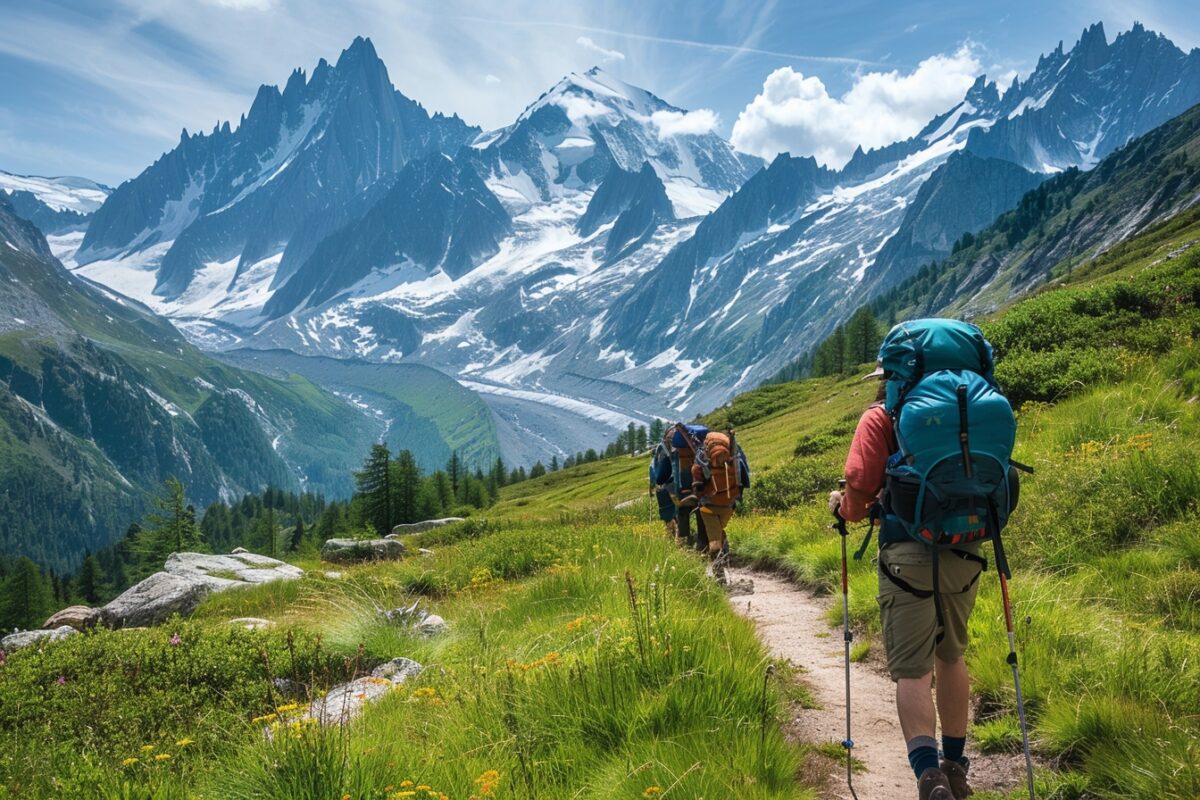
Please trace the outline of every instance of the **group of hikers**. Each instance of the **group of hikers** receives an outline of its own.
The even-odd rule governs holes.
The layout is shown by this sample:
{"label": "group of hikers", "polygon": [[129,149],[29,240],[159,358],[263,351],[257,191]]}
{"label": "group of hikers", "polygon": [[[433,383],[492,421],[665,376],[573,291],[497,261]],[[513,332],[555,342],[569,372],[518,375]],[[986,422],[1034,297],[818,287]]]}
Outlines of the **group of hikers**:
{"label": "group of hikers", "polygon": [[[828,496],[828,509],[842,538],[843,619],[846,657],[847,781],[852,794],[849,652],[852,634],[848,623],[847,522],[869,521],[868,536],[854,557],[861,560],[873,532],[878,529],[878,597],[888,672],[895,683],[897,710],[920,800],[962,800],[971,794],[966,753],[970,682],[964,655],[980,577],[988,565],[982,544],[991,543],[1001,587],[1024,746],[1029,795],[1034,791],[1007,581],[1010,575],[1000,535],[1019,497],[1018,471],[1032,471],[1012,459],[1016,418],[994,378],[992,348],[978,328],[965,322],[936,319],[900,323],[883,339],[876,370],[863,378],[878,381],[876,397],[860,418],[849,450],[840,487]],[[727,524],[750,479],[748,464],[733,434],[680,423],[669,429],[655,450],[650,469],[651,488],[667,531],[681,543],[708,554],[714,579],[724,584],[729,551]]]}

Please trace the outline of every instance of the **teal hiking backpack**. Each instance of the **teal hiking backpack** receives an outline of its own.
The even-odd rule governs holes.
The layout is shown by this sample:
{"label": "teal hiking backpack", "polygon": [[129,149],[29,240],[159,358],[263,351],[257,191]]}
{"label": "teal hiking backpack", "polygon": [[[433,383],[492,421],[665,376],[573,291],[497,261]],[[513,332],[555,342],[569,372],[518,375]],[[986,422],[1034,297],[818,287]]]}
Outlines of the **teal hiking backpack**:
{"label": "teal hiking backpack", "polygon": [[889,458],[881,511],[883,522],[881,541],[906,537],[925,544],[937,551],[972,542],[993,540],[998,570],[1010,575],[999,536],[1018,500],[1019,486],[1012,456],[1017,424],[1011,407],[995,380],[992,348],[976,325],[950,319],[924,319],[898,324],[885,337],[878,355],[887,383],[884,407],[892,419],[899,450]]}

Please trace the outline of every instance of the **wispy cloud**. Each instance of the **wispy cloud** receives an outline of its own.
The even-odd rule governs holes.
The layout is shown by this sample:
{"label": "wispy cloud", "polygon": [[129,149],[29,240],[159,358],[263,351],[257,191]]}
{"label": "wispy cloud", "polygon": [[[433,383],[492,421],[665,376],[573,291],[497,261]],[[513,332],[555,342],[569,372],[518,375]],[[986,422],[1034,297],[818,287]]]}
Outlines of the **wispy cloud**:
{"label": "wispy cloud", "polygon": [[757,48],[740,44],[731,44],[645,34],[556,21],[540,20],[508,20],[474,16],[459,16],[458,19],[489,24],[559,28],[620,37],[632,40],[707,50],[719,53],[768,56],[788,60],[866,67],[883,65],[882,63],[852,57],[819,55]]}
{"label": "wispy cloud", "polygon": [[625,58],[625,54],[621,52],[604,48],[595,43],[592,39],[586,36],[581,36],[576,39],[577,44],[599,55],[603,61],[623,61]]}
{"label": "wispy cloud", "polygon": [[484,76],[484,83],[487,85],[496,85],[502,83],[501,79],[497,76],[490,73]]}

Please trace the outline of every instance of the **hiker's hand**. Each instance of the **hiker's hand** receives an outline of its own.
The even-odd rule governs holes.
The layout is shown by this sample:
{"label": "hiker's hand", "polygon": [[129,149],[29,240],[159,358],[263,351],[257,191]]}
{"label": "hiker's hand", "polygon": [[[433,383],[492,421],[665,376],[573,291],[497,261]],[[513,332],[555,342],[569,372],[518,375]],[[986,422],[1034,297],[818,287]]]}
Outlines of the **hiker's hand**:
{"label": "hiker's hand", "polygon": [[828,509],[831,515],[837,516],[838,515],[843,496],[841,491],[831,491],[828,500]]}

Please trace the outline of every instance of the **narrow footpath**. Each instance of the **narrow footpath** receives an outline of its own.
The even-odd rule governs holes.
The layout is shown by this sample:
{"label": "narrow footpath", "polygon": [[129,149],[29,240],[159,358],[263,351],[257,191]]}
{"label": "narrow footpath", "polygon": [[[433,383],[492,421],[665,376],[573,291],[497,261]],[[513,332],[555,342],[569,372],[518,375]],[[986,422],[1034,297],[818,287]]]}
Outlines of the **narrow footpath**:
{"label": "narrow footpath", "polygon": [[[729,598],[735,610],[755,622],[760,637],[774,657],[788,660],[804,670],[803,680],[811,689],[817,709],[796,709],[794,725],[810,743],[841,742],[845,735],[844,649],[841,629],[828,626],[826,615],[830,602],[840,602],[840,596],[818,596],[770,573],[729,569],[730,583],[746,580],[753,581],[754,593]],[[854,774],[854,785],[860,800],[914,800],[917,786],[909,766],[894,704],[895,688],[889,677],[868,663],[855,663],[851,667],[852,719],[855,757],[866,766],[866,771]],[[1021,761],[1009,756],[985,756],[968,751],[972,759],[971,780],[976,789],[1007,790],[1021,781]],[[821,797],[839,800],[850,799],[843,768],[835,771]]]}

